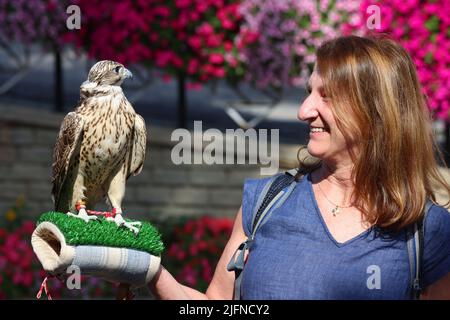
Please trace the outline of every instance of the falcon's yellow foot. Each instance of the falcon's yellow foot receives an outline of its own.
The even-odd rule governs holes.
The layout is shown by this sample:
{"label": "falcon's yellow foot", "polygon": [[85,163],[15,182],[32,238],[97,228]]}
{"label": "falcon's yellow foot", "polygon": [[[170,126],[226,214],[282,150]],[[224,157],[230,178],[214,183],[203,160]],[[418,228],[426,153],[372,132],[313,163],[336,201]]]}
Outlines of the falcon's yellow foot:
{"label": "falcon's yellow foot", "polygon": [[86,223],[90,221],[91,220],[97,220],[98,218],[97,216],[89,215],[88,215],[86,210],[83,208],[81,208],[78,212],[78,214],[70,213],[72,212],[67,212],[67,215],[81,219],[85,221]]}
{"label": "falcon's yellow foot", "polygon": [[121,214],[116,214],[114,218],[110,218],[107,220],[113,220],[116,224],[119,227],[123,227],[127,228],[135,234],[138,234],[140,230],[137,228],[141,226],[141,222],[136,221],[134,222],[128,222],[124,220]]}

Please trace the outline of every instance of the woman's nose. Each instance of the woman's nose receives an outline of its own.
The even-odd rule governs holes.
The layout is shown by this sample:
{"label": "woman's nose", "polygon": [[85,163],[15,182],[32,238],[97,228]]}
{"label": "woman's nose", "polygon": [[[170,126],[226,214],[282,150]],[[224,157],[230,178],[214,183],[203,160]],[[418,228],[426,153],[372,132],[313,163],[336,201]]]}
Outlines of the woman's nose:
{"label": "woman's nose", "polygon": [[315,118],[318,116],[318,112],[316,108],[315,109],[315,104],[313,100],[308,97],[303,102],[300,107],[299,107],[297,116],[299,120],[304,121],[311,118]]}

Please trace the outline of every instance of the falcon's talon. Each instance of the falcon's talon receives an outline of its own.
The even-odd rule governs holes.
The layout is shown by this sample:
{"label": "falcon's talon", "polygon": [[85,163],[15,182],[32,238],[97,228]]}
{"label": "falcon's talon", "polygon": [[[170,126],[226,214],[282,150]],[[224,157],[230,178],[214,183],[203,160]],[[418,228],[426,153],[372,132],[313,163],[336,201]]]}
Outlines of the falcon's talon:
{"label": "falcon's talon", "polygon": [[135,226],[134,222],[125,222],[117,226],[120,227],[124,227],[128,229],[133,232],[133,233],[137,235],[139,233],[140,229]]}
{"label": "falcon's talon", "polygon": [[87,223],[91,220],[98,220],[98,217],[96,216],[92,216],[88,215],[85,209],[83,208],[81,208],[78,212],[78,214],[75,214],[71,212],[68,212],[67,215],[77,218],[81,219]]}
{"label": "falcon's talon", "polygon": [[121,214],[117,214],[114,219],[114,221],[119,229],[119,227],[124,227],[128,229],[134,233],[136,235],[138,234],[140,230],[137,226],[141,226],[141,222],[136,221],[132,222],[128,222],[124,220]]}

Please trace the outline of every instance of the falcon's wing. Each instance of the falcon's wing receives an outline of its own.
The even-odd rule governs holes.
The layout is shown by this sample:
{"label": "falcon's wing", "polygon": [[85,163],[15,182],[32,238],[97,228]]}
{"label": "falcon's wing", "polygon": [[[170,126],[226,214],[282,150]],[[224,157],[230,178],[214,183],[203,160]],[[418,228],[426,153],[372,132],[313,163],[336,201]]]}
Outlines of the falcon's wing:
{"label": "falcon's wing", "polygon": [[127,173],[127,178],[132,174],[137,175],[141,172],[144,162],[146,150],[146,146],[147,134],[145,122],[143,118],[140,115],[136,114],[132,140],[131,147],[132,145],[129,160],[129,169]]}
{"label": "falcon's wing", "polygon": [[59,202],[61,190],[67,176],[69,166],[70,162],[74,155],[74,151],[79,149],[82,141],[81,137],[83,136],[83,120],[82,116],[74,112],[70,112],[66,116],[63,121],[58,135],[53,154],[52,175],[52,195],[54,200],[55,208],[57,208]]}

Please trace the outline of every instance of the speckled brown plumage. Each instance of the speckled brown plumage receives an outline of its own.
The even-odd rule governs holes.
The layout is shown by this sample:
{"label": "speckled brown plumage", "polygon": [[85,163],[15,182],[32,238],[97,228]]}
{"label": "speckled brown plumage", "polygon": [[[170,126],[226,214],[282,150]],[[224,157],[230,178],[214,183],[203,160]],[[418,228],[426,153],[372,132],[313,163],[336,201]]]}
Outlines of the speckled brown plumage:
{"label": "speckled brown plumage", "polygon": [[55,146],[53,158],[52,193],[55,205],[55,210],[63,212],[74,211],[76,202],[81,199],[85,200],[88,208],[93,208],[96,203],[104,197],[112,207],[120,208],[125,192],[125,183],[129,176],[138,174],[142,168],[145,156],[146,144],[146,127],[143,118],[137,114],[126,98],[120,86],[124,78],[123,72],[117,72],[125,69],[122,65],[112,61],[101,61],[92,67],[88,79],[80,88],[80,100],[78,106],[64,118]]}

